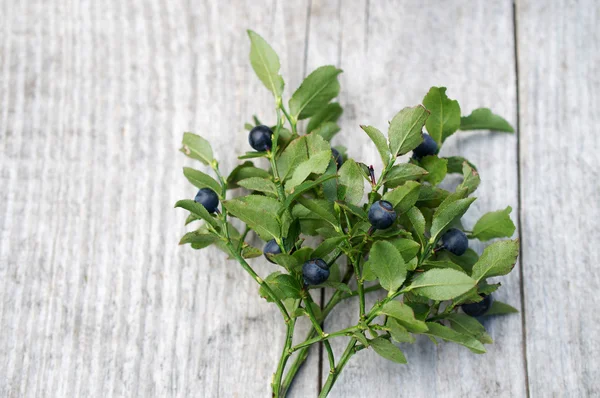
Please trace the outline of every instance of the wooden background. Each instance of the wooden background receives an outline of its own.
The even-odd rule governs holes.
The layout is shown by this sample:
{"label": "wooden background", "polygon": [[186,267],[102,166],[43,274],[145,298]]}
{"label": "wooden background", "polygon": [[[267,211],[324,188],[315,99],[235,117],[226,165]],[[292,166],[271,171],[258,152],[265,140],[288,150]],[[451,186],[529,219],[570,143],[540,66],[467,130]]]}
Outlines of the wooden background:
{"label": "wooden background", "polygon": [[[184,231],[182,211],[173,209],[174,201],[196,193],[181,174],[181,167],[192,163],[177,151],[183,131],[193,131],[209,138],[226,173],[237,164],[236,155],[248,148],[243,124],[255,113],[274,122],[272,98],[254,75],[248,61],[249,43],[244,29],[252,28],[264,36],[280,55],[288,95],[316,67],[329,62],[343,68],[341,102],[345,109],[341,133],[333,142],[346,145],[351,156],[379,167],[377,152],[357,126],[361,123],[382,127],[402,107],[419,103],[431,85],[445,85],[466,113],[479,106],[490,106],[517,127],[517,135],[458,132],[442,153],[466,155],[479,167],[483,181],[474,205],[466,217],[467,227],[483,213],[511,205],[522,243],[520,262],[497,296],[522,312],[487,322],[495,343],[483,357],[448,343],[435,347],[426,338],[404,348],[410,365],[394,365],[368,350],[353,358],[331,394],[336,397],[476,397],[579,397],[600,395],[600,300],[599,296],[600,144],[600,4],[594,0],[441,1],[319,0],[270,1],[165,0],[0,0],[0,363],[0,397],[269,397],[269,383],[284,336],[278,310],[257,296],[255,283],[214,248],[198,252],[176,245]],[[292,397],[316,396],[321,376],[317,349],[293,387]],[[325,329],[336,330],[355,320],[357,302],[348,302],[344,310],[328,319]],[[263,276],[274,268],[259,259],[252,263]],[[345,341],[333,344],[338,351]]]}

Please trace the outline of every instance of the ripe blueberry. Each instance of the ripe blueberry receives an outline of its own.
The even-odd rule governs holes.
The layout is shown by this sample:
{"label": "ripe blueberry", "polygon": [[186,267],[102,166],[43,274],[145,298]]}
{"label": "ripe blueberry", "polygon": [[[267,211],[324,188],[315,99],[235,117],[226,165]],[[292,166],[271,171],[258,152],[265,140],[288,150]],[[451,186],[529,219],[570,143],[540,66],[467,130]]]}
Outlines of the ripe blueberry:
{"label": "ripe blueberry", "polygon": [[482,301],[474,303],[466,304],[461,305],[461,307],[466,314],[473,317],[483,316],[490,308],[492,304],[492,299],[491,295],[486,296],[480,295],[484,297]]}
{"label": "ripe blueberry", "polygon": [[423,142],[413,150],[413,158],[418,159],[426,156],[433,155],[437,154],[438,150],[438,146],[434,139],[427,133],[423,133]]}
{"label": "ripe blueberry", "polygon": [[318,285],[325,282],[328,278],[330,274],[329,268],[327,264],[324,260],[320,259],[314,259],[308,261],[304,263],[302,268],[304,281],[306,285]]}
{"label": "ripe blueberry", "polygon": [[467,237],[464,232],[456,228],[452,228],[447,231],[442,237],[442,247],[448,251],[458,256],[463,255],[466,251],[468,247],[469,242]]}
{"label": "ripe blueberry", "polygon": [[195,197],[194,201],[204,206],[209,213],[213,213],[217,210],[219,203],[219,199],[216,193],[212,189],[208,188],[203,188],[198,191]]}
{"label": "ripe blueberry", "polygon": [[271,137],[273,133],[270,128],[264,125],[260,125],[255,127],[250,131],[248,139],[251,147],[257,151],[261,152],[269,150],[272,148],[272,139]]}
{"label": "ripe blueberry", "polygon": [[390,202],[383,200],[379,200],[371,205],[368,214],[368,219],[372,226],[376,229],[385,229],[391,226],[395,222],[397,215],[394,210],[393,206]]}
{"label": "ripe blueberry", "polygon": [[270,254],[275,255],[281,253],[281,249],[275,240],[274,238],[266,243],[263,249],[263,253],[265,257],[269,262],[274,263],[276,263],[267,255]]}
{"label": "ripe blueberry", "polygon": [[331,149],[332,154],[337,166],[338,171],[339,169],[343,163],[343,158],[341,154],[334,148]]}

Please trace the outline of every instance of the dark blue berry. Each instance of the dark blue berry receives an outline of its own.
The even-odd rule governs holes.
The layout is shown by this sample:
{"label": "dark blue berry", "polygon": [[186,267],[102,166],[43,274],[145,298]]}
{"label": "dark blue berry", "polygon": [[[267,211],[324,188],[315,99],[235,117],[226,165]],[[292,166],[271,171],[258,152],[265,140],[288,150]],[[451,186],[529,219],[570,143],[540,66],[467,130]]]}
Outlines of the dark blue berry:
{"label": "dark blue berry", "polygon": [[302,268],[304,281],[306,285],[318,285],[324,283],[328,278],[330,274],[329,268],[327,264],[324,260],[320,259],[314,259],[308,261],[304,263]]}
{"label": "dark blue berry", "polygon": [[343,162],[343,158],[341,154],[334,148],[331,149],[332,155],[336,163],[338,171],[341,166],[342,166]]}
{"label": "dark blue berry", "polygon": [[265,257],[269,262],[274,263],[276,263],[267,255],[270,254],[275,255],[281,253],[281,249],[275,240],[274,238],[266,243],[263,249],[263,253]]}
{"label": "dark blue berry", "polygon": [[434,139],[427,133],[423,133],[423,142],[413,150],[413,156],[416,160],[426,156],[433,155],[437,154],[438,150],[438,146]]}
{"label": "dark blue berry", "polygon": [[212,189],[208,188],[203,188],[198,191],[195,197],[194,201],[204,206],[209,213],[213,213],[217,210],[219,203],[219,199],[216,193]]}
{"label": "dark blue berry", "polygon": [[383,200],[379,200],[372,204],[369,210],[368,215],[368,219],[372,226],[376,229],[385,229],[391,226],[395,222],[397,215],[394,210],[393,206],[390,202]]}
{"label": "dark blue berry", "polygon": [[483,298],[483,300],[479,302],[467,304],[463,304],[461,307],[464,312],[468,315],[474,317],[478,317],[483,315],[489,310],[491,306],[493,301],[491,295],[485,296],[481,295]]}
{"label": "dark blue berry", "polygon": [[458,256],[463,255],[466,251],[468,247],[469,242],[467,237],[464,232],[456,228],[452,228],[447,231],[442,237],[442,247],[448,251]]}
{"label": "dark blue berry", "polygon": [[251,147],[257,151],[262,152],[272,149],[272,136],[273,132],[270,128],[264,125],[260,125],[255,127],[250,131],[248,140]]}

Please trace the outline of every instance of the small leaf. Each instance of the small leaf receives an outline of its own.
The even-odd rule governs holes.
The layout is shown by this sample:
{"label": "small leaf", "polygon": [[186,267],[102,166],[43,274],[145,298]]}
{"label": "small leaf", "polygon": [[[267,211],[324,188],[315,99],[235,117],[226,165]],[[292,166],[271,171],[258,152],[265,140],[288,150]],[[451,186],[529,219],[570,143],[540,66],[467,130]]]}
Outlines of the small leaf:
{"label": "small leaf", "polygon": [[292,204],[298,197],[304,193],[309,191],[326,182],[336,177],[336,174],[330,175],[325,175],[325,174],[313,181],[312,180],[306,181],[299,185],[293,188],[292,192],[288,195],[284,204],[283,208],[285,209],[292,205]]}
{"label": "small leaf", "polygon": [[[338,172],[339,177],[338,180],[338,199],[348,202],[355,205],[359,204],[362,200],[364,192],[364,181],[360,167],[353,159],[347,159]],[[340,189],[340,185],[343,189]]]}
{"label": "small leaf", "polygon": [[451,269],[432,269],[417,276],[406,289],[418,295],[430,298],[430,299],[440,301],[452,299],[466,292],[475,286],[476,281],[464,273]]}
{"label": "small leaf", "polygon": [[464,199],[460,199],[453,202],[444,207],[439,207],[434,214],[431,229],[431,241],[435,242],[440,235],[450,226],[453,221],[463,216],[466,212],[471,204],[476,198],[468,198]]}
{"label": "small leaf", "polygon": [[220,222],[211,215],[210,215],[204,206],[192,200],[180,200],[175,204],[175,208],[180,207],[178,208],[183,208],[189,211],[198,217],[204,220],[214,227],[218,227]]}
{"label": "small leaf", "polygon": [[423,99],[423,104],[431,113],[426,123],[427,131],[439,146],[451,135],[459,128],[461,122],[460,117],[461,113],[459,104],[456,100],[452,100],[447,97],[445,87],[432,87]]}
{"label": "small leaf", "polygon": [[450,173],[454,173],[463,174],[463,165],[466,161],[473,170],[477,170],[477,168],[470,162],[466,159],[462,157],[458,156],[452,156],[450,157],[444,158],[448,160],[447,167],[447,172]]}
{"label": "small leaf", "polygon": [[311,156],[305,161],[297,165],[291,178],[286,182],[285,187],[286,191],[292,192],[294,188],[306,180],[312,173],[319,174],[323,174],[326,170],[331,159],[331,150],[323,151]]}
{"label": "small leaf", "polygon": [[471,336],[478,340],[484,344],[489,344],[494,343],[492,339],[486,331],[483,325],[476,319],[465,314],[452,313],[446,317],[450,322],[453,329],[462,334]]}
{"label": "small leaf", "polygon": [[429,115],[429,111],[419,104],[418,106],[411,108],[410,107],[402,109],[399,113],[395,115],[390,124],[388,132],[389,145],[392,157],[399,156],[407,153],[417,147],[423,141],[422,133],[422,129]]}
{"label": "small leaf", "polygon": [[305,78],[301,85],[293,94],[289,102],[290,112],[294,119],[299,120],[311,117],[324,107],[329,101],[338,95],[340,87],[337,77],[342,71],[331,65],[327,65],[318,68]]}
{"label": "small leaf", "polygon": [[514,133],[514,128],[503,118],[498,115],[492,113],[491,109],[485,108],[481,108],[474,110],[468,117],[461,117],[460,126],[460,130],[490,130]]}
{"label": "small leaf", "polygon": [[315,215],[328,222],[333,226],[337,226],[339,222],[336,217],[333,207],[333,203],[326,200],[320,199],[308,199],[301,196],[296,199],[303,207],[307,209]]}
{"label": "small leaf", "polygon": [[361,207],[354,205],[353,204],[340,201],[335,202],[343,209],[348,212],[358,217],[362,220],[367,220],[368,217],[366,212]]}
{"label": "small leaf", "polygon": [[311,288],[321,288],[328,287],[350,294],[352,293],[352,291],[348,286],[347,284],[341,282],[331,281],[327,281],[319,285],[311,286]]}
{"label": "small leaf", "polygon": [[381,157],[384,166],[387,166],[390,160],[390,153],[388,148],[387,141],[385,137],[377,128],[370,126],[361,125],[360,127],[362,128],[374,143]]}
{"label": "small leaf", "polygon": [[428,322],[427,325],[429,329],[426,334],[444,339],[444,340],[453,342],[464,346],[468,348],[473,352],[479,354],[485,353],[486,351],[482,343],[471,336],[460,333],[447,327],[437,323],[432,322]]}
{"label": "small leaf", "polygon": [[259,256],[263,255],[263,253],[261,249],[247,245],[245,244],[242,248],[241,253],[242,257],[246,259],[259,257]]}
{"label": "small leaf", "polygon": [[191,244],[195,244],[194,248],[199,249],[204,248],[216,242],[219,238],[213,234],[207,233],[204,231],[193,231],[185,234],[181,239],[179,243],[181,245],[189,243]]}
{"label": "small leaf", "polygon": [[206,140],[198,135],[192,133],[186,132],[183,137],[182,144],[181,152],[182,152],[189,157],[198,160],[207,165],[209,165],[213,160],[213,152],[210,143]]}
{"label": "small leaf", "polygon": [[251,177],[246,179],[245,179],[238,182],[238,186],[239,185],[249,190],[263,192],[277,196],[277,189],[274,183],[270,180],[265,178],[257,177]]}
{"label": "small leaf", "polygon": [[404,260],[396,248],[390,243],[386,241],[376,241],[373,245],[369,253],[369,258],[365,265],[379,280],[382,287],[390,292],[394,292],[399,289],[405,280],[407,271]]}
{"label": "small leaf", "polygon": [[451,261],[447,260],[427,260],[423,262],[420,268],[424,270],[428,270],[436,268],[441,269],[452,269],[456,270],[460,272],[466,273],[464,269],[460,265],[456,264]]}
{"label": "small leaf", "polygon": [[466,162],[463,165],[463,181],[457,188],[457,190],[463,188],[467,189],[467,195],[471,194],[476,190],[480,183],[480,177],[478,172],[474,169]]}
{"label": "small leaf", "polygon": [[264,196],[256,195],[249,195],[225,201],[224,200],[223,205],[231,214],[244,222],[258,234],[263,240],[267,241],[274,238],[279,238],[281,234],[281,226],[279,221],[276,216],[280,206],[279,202],[275,199]]}
{"label": "small leaf", "polygon": [[447,173],[447,160],[434,155],[423,157],[420,161],[420,165],[429,173],[423,177],[424,180],[429,182],[432,185],[438,185],[445,177]]}
{"label": "small leaf", "polygon": [[491,239],[505,237],[511,237],[514,233],[516,228],[510,217],[512,209],[509,205],[506,209],[488,213],[482,216],[477,222],[473,228],[473,231],[470,237],[483,241],[487,241]]}
{"label": "small leaf", "polygon": [[449,194],[449,192],[443,189],[424,184],[422,184],[417,205],[421,207],[422,206],[434,208],[439,206],[447,197]]}
{"label": "small leaf", "polygon": [[425,247],[426,243],[427,243],[424,234],[426,225],[424,216],[418,208],[414,206],[401,216],[401,223],[405,226],[412,230],[412,231],[415,236],[420,242],[422,247]]}
{"label": "small leaf", "polygon": [[240,165],[239,165],[231,172],[227,178],[228,189],[232,189],[238,187],[237,183],[242,180],[253,177],[268,178],[270,177],[270,173],[263,169],[255,167],[251,161],[247,161]]}
{"label": "small leaf", "polygon": [[470,275],[472,272],[473,265],[477,262],[479,257],[477,253],[472,249],[468,248],[466,252],[462,256],[457,256],[449,252],[445,251],[440,252],[437,258],[440,260],[447,260],[459,265],[466,272]]}
{"label": "small leaf", "polygon": [[516,263],[519,252],[519,240],[509,240],[496,242],[485,248],[477,263],[473,267],[472,277],[478,281],[485,278],[496,276],[500,276],[508,274],[513,268]]}
{"label": "small leaf", "polygon": [[329,141],[342,129],[334,122],[323,122],[318,128],[313,130],[314,134],[321,136],[324,140]]}
{"label": "small leaf", "polygon": [[336,248],[346,239],[346,236],[338,236],[326,239],[314,250],[313,255],[316,258],[323,258],[330,253]]}
{"label": "small leaf", "polygon": [[322,108],[311,117],[306,128],[306,133],[309,133],[319,128],[326,123],[335,123],[343,113],[343,110],[339,103],[336,102],[328,104]]}
{"label": "small leaf", "polygon": [[283,253],[275,254],[276,255],[270,254],[268,255],[270,259],[274,261],[277,264],[283,267],[290,272],[293,270],[298,269],[302,266],[296,258],[292,255],[287,254]]}
{"label": "small leaf", "polygon": [[256,74],[263,83],[273,94],[276,98],[280,98],[283,92],[284,83],[283,79],[279,73],[280,67],[280,63],[279,58],[271,46],[258,34],[248,29],[248,35],[250,39],[251,43],[250,58],[251,64]]}
{"label": "small leaf", "polygon": [[427,325],[422,321],[417,319],[412,308],[404,303],[394,300],[392,300],[384,305],[379,312],[381,314],[386,315],[395,319],[404,327],[409,331],[415,333],[422,333],[427,331]]}
{"label": "small leaf", "polygon": [[363,333],[364,332],[354,332],[352,336],[355,338],[362,344],[366,347],[370,346],[369,345],[369,341],[368,340]]}
{"label": "small leaf", "polygon": [[400,238],[388,241],[395,247],[402,256],[405,262],[412,260],[418,253],[420,249],[420,245],[413,240]]}
{"label": "small leaf", "polygon": [[[290,275],[282,273],[278,271],[269,275],[264,281],[271,289],[277,298],[281,300],[288,298],[300,298],[302,288],[299,282],[295,278]],[[259,294],[268,301],[272,301],[265,289],[261,286],[259,289]]]}
{"label": "small leaf", "polygon": [[405,327],[401,325],[399,321],[393,318],[388,318],[386,323],[386,327],[388,330],[393,340],[399,343],[411,343],[411,344],[415,342],[415,338],[409,333]]}
{"label": "small leaf", "polygon": [[427,170],[411,163],[403,163],[392,167],[393,168],[387,174],[385,178],[384,183],[388,188],[394,188],[401,185],[407,181],[416,180],[425,176],[428,174]]}
{"label": "small leaf", "polygon": [[502,315],[514,313],[518,313],[519,311],[515,308],[511,306],[508,304],[495,300],[494,300],[490,308],[483,316]]}
{"label": "small leaf", "polygon": [[198,170],[192,168],[184,167],[183,170],[185,177],[194,185],[199,188],[209,188],[211,189],[221,197],[221,186],[215,179],[204,173]]}
{"label": "small leaf", "polygon": [[403,185],[383,195],[382,199],[391,202],[397,214],[402,214],[410,210],[414,206],[418,199],[420,194],[420,184],[414,181],[408,181]]}
{"label": "small leaf", "polygon": [[397,363],[404,364],[408,363],[404,355],[401,350],[388,340],[382,337],[378,337],[370,341],[370,345],[380,356]]}

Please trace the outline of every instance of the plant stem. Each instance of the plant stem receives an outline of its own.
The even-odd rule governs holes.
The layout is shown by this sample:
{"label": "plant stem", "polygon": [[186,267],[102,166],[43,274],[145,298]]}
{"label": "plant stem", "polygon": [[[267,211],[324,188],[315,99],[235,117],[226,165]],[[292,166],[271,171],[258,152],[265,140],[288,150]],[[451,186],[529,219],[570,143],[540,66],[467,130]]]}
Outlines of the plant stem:
{"label": "plant stem", "polygon": [[[273,377],[272,385],[273,397],[275,398],[284,397],[281,394],[281,382],[286,364],[289,358],[292,353],[291,349],[296,318],[292,318],[286,326],[286,336],[284,344],[278,365],[275,373]],[[296,300],[296,302],[294,305],[294,310],[298,308],[302,300]]]}
{"label": "plant stem", "polygon": [[318,336],[314,338],[308,339],[301,343],[291,348],[291,352],[294,352],[298,350],[316,343],[329,339],[336,337],[344,336],[352,333],[359,330],[359,327],[353,326],[331,333],[327,333],[322,336]]}
{"label": "plant stem", "polygon": [[320,398],[324,398],[327,397],[339,375],[350,358],[355,352],[354,348],[357,342],[356,338],[351,338],[336,368],[331,371],[319,395]]}
{"label": "plant stem", "polygon": [[290,124],[292,130],[292,134],[297,134],[297,121],[294,121],[289,114],[285,108],[285,107],[282,102],[279,105],[279,109],[283,112],[286,118]]}
{"label": "plant stem", "polygon": [[311,296],[309,292],[306,292],[305,303],[305,308],[310,319],[316,331],[321,337],[328,354],[328,358],[330,366],[331,371],[334,371],[335,367],[335,360],[334,356],[333,351],[329,342],[326,338],[327,336],[322,329],[320,325],[319,321],[314,314],[312,307],[313,301]]}

